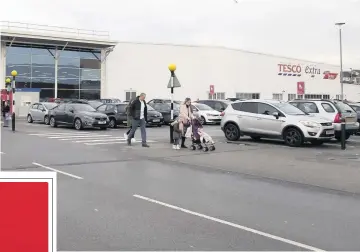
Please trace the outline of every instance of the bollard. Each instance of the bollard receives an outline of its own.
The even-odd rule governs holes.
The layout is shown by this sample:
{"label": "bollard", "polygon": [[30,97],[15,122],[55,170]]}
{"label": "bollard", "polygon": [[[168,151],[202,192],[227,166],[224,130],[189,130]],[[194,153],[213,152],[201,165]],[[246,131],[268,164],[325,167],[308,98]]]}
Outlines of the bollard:
{"label": "bollard", "polygon": [[170,143],[173,144],[174,143],[173,134],[173,127],[170,123]]}
{"label": "bollard", "polygon": [[15,112],[12,113],[12,119],[11,117],[12,123],[12,131],[15,132]]}
{"label": "bollard", "polygon": [[344,119],[342,119],[341,126],[341,149],[344,150],[346,149],[346,124]]}

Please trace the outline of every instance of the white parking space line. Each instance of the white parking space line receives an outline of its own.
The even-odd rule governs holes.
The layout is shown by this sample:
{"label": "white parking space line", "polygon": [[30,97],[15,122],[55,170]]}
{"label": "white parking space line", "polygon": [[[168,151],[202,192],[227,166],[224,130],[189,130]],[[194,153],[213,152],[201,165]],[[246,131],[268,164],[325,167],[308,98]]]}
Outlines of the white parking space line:
{"label": "white parking space line", "polygon": [[[109,142],[93,143],[83,143],[86,145],[103,145],[118,144],[125,144],[128,142],[125,140],[121,141]],[[148,143],[155,143],[156,141],[151,140],[147,140]]]}
{"label": "white parking space line", "polygon": [[314,247],[294,241],[284,238],[267,233],[247,227],[230,222],[206,215],[196,212],[189,210],[173,205],[169,204],[159,201],[146,197],[139,195],[133,195],[134,197],[153,203],[166,207],[179,211],[195,216],[209,220],[229,226],[249,232],[268,238],[292,245],[301,248],[305,249],[309,251],[325,251],[318,248]]}
{"label": "white parking space line", "polygon": [[54,139],[63,139],[72,138],[70,139],[78,138],[82,138],[97,137],[109,137],[112,135],[68,135],[64,136],[52,136],[47,138]]}
{"label": "white parking space line", "polygon": [[6,154],[4,152],[0,152],[2,156],[2,154]]}
{"label": "white parking space line", "polygon": [[82,180],[83,178],[72,174],[61,171],[50,167],[39,164],[40,163],[33,162],[32,164],[43,168],[49,170],[65,175],[76,179]]}

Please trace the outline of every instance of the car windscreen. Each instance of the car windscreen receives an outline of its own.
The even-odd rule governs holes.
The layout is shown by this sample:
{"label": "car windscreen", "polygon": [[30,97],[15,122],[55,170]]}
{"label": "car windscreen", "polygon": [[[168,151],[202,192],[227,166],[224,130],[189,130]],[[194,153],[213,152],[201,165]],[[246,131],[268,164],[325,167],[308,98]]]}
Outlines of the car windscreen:
{"label": "car windscreen", "polygon": [[360,105],[351,105],[351,106],[356,112],[360,112]]}
{"label": "car windscreen", "polygon": [[203,104],[198,103],[200,104],[193,105],[198,109],[201,110],[205,110],[209,111],[210,110],[215,110],[207,105]]}
{"label": "car windscreen", "polygon": [[104,104],[104,103],[97,101],[88,101],[88,104],[94,108],[98,108],[100,106]]}
{"label": "car windscreen", "polygon": [[126,107],[129,105],[126,104],[120,104],[116,105],[116,107],[119,113],[120,112],[125,112],[126,111]]}
{"label": "car windscreen", "polygon": [[150,111],[155,111],[155,109],[148,104],[147,105],[147,110]]}
{"label": "car windscreen", "polygon": [[306,113],[294,106],[288,103],[282,103],[278,102],[280,103],[270,103],[274,106],[286,114],[293,115],[306,115]]}
{"label": "car windscreen", "polygon": [[46,108],[49,110],[54,108],[60,104],[54,103],[43,103],[43,104],[45,107]]}
{"label": "car windscreen", "polygon": [[81,111],[92,112],[96,112],[96,110],[91,106],[87,104],[71,104],[71,107],[73,107],[75,111]]}
{"label": "car windscreen", "polygon": [[336,101],[335,103],[334,101],[335,106],[339,111],[341,113],[351,113],[355,112],[354,109],[353,109],[347,104],[340,101]]}

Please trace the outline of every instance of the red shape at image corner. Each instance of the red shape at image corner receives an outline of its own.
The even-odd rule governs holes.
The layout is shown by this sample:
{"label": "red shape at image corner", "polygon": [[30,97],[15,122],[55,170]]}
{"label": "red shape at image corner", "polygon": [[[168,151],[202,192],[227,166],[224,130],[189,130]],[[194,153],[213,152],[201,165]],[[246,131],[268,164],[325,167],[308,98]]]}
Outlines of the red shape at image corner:
{"label": "red shape at image corner", "polygon": [[48,199],[49,195],[48,182],[0,182],[0,251],[13,252],[48,252],[49,237],[49,216]]}
{"label": "red shape at image corner", "polygon": [[213,95],[214,93],[214,85],[210,85],[210,92],[209,90],[210,95]]}

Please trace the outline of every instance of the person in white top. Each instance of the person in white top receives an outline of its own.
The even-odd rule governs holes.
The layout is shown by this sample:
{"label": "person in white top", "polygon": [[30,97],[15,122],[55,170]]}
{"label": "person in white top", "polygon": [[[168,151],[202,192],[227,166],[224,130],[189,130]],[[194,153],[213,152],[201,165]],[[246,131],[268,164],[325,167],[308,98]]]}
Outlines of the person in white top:
{"label": "person in white top", "polygon": [[131,104],[129,110],[129,114],[131,115],[132,119],[131,131],[128,135],[127,141],[128,145],[131,145],[131,139],[134,135],[139,125],[140,125],[142,142],[142,146],[145,147],[149,147],[146,140],[146,133],[147,111],[147,106],[145,101],[146,95],[145,93],[141,93]]}

